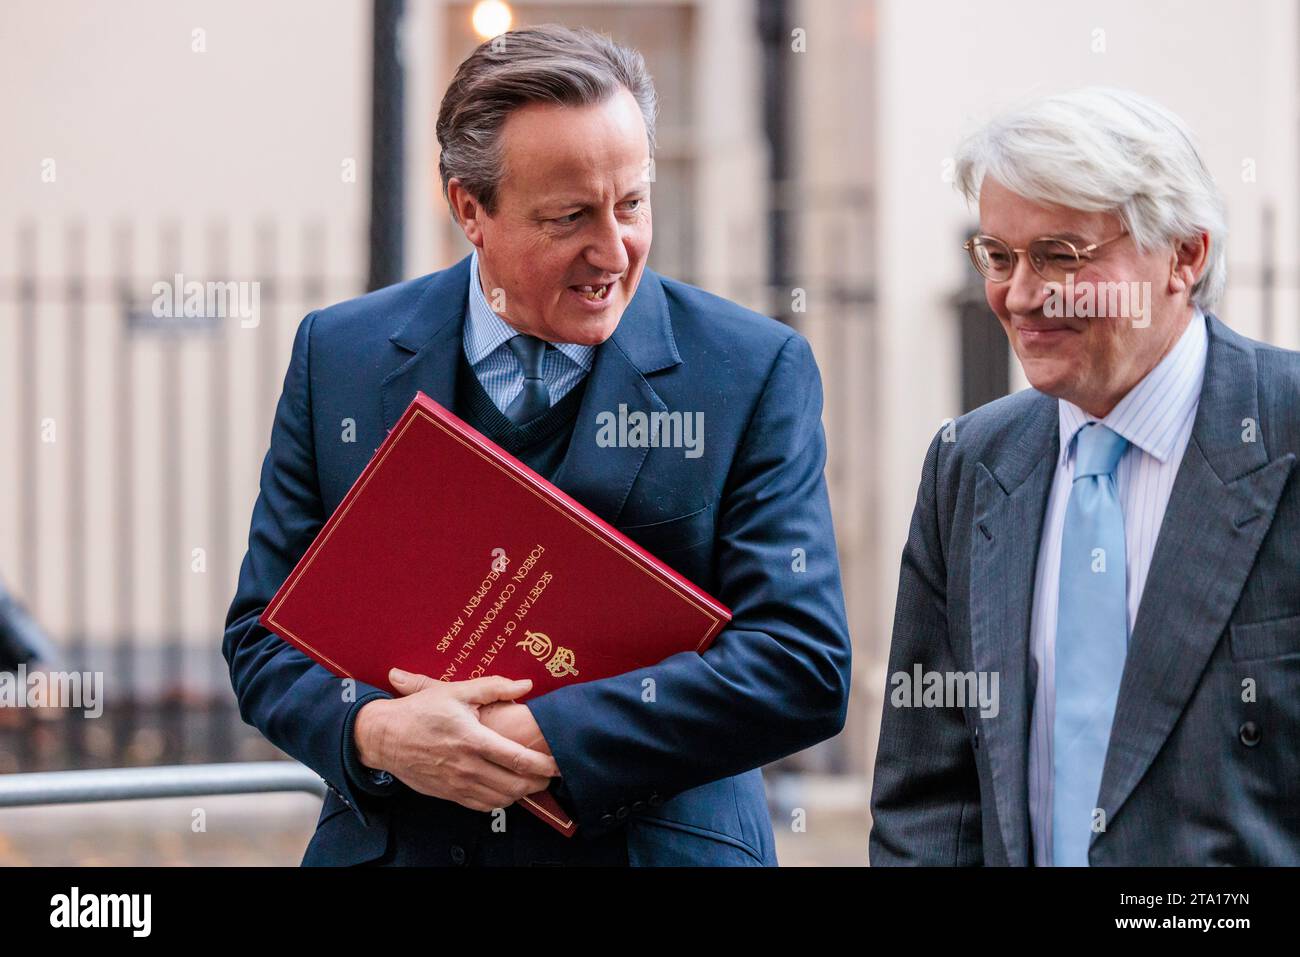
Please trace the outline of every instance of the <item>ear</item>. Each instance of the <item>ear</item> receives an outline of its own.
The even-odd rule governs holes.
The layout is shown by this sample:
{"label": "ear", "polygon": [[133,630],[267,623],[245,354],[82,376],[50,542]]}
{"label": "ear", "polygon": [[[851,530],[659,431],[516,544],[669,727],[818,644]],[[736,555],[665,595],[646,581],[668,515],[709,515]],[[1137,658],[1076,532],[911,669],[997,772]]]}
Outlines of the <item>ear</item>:
{"label": "ear", "polygon": [[1208,232],[1203,232],[1193,237],[1177,241],[1170,262],[1170,278],[1167,290],[1174,295],[1191,289],[1203,274],[1208,262],[1208,256],[1210,249],[1210,238]]}
{"label": "ear", "polygon": [[485,209],[461,182],[458,178],[452,176],[447,185],[448,200],[454,217],[470,243],[481,250],[483,244],[483,221],[487,216]]}

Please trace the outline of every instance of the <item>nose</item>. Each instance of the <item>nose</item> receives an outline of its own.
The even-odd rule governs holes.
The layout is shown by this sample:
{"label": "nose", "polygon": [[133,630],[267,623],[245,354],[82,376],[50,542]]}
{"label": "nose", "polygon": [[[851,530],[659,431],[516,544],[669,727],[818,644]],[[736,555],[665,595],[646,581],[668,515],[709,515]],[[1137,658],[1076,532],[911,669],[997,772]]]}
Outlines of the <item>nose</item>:
{"label": "nose", "polygon": [[590,266],[608,275],[620,275],[628,269],[630,260],[624,243],[623,228],[615,213],[611,211],[599,219],[593,227],[595,231],[585,251],[586,258]]}
{"label": "nose", "polygon": [[1041,310],[1047,294],[1046,281],[1033,270],[1026,253],[1017,253],[1012,275],[1004,285],[1006,289],[1005,307],[1010,312],[1016,314],[1027,314],[1036,313]]}

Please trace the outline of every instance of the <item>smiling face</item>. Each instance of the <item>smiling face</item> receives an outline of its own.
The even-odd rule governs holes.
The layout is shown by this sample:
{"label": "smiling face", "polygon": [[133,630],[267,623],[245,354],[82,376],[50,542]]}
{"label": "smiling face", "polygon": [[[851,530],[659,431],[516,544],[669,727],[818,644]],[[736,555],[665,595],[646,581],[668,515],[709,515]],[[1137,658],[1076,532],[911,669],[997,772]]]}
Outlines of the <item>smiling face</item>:
{"label": "smiling face", "polygon": [[652,239],[648,139],[640,108],[628,90],[623,90],[600,104],[578,107],[531,103],[512,112],[500,132],[504,174],[498,187],[496,209],[490,216],[455,178],[448,182],[448,195],[469,240],[479,249],[482,287],[490,304],[513,328],[549,341],[597,345],[612,335],[641,278]]}
{"label": "smiling face", "polygon": [[[1041,392],[1070,401],[1094,416],[1102,417],[1153,368],[1178,339],[1190,318],[1189,290],[1205,264],[1204,249],[1196,243],[1165,247],[1142,253],[1129,235],[1101,247],[1074,275],[1076,314],[1087,312],[1082,300],[1085,290],[1106,291],[1105,283],[1150,283],[1142,294],[1149,307],[1149,316],[1091,317],[1072,315],[1048,318],[1049,284],[1033,270],[1024,254],[1018,255],[1013,274],[1007,282],[984,281],[987,301],[1003,327],[1030,383]],[[1117,215],[1042,205],[1017,195],[991,177],[985,177],[979,194],[980,232],[999,238],[1018,250],[1044,235],[1068,239],[1080,248],[1121,234],[1123,226]]]}

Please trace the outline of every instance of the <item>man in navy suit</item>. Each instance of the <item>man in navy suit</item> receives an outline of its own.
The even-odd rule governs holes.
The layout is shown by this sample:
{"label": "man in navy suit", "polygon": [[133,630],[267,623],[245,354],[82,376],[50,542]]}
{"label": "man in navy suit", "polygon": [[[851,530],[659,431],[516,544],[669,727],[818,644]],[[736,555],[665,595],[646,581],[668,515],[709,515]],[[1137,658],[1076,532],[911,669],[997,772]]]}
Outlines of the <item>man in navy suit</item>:
{"label": "man in navy suit", "polygon": [[[826,488],[819,374],[806,340],[779,323],[644,268],[651,240],[650,186],[656,94],[639,55],[590,32],[549,27],[513,32],[481,46],[457,71],[439,111],[440,172],[450,208],[475,252],[454,267],[307,315],[297,331],[223,646],[243,717],[284,751],[319,773],[329,788],[306,864],[775,864],[774,841],[759,768],[840,732],[847,708],[850,650]],[[352,688],[256,622],[259,615],[417,391],[424,391],[733,609],[734,619],[704,654],[686,653],[624,675],[565,687],[518,704],[530,683],[496,675],[452,684],[394,670],[398,698],[365,684]],[[567,840],[513,803],[549,785],[575,817],[579,832]],[[658,411],[678,418],[677,442],[652,444],[608,423]],[[356,442],[341,441],[344,419],[355,423]]]}

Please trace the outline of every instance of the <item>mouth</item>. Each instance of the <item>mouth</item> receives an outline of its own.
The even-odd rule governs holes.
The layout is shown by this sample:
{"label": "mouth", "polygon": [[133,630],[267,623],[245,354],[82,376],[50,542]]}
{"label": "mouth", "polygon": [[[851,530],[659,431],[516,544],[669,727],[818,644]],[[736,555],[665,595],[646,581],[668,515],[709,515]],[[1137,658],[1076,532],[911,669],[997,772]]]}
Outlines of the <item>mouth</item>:
{"label": "mouth", "polygon": [[612,287],[612,283],[597,285],[586,285],[574,286],[568,287],[590,301],[601,301],[606,299]]}
{"label": "mouth", "polygon": [[1030,326],[1026,325],[1016,327],[1019,338],[1024,344],[1047,344],[1054,343],[1078,331],[1067,325],[1038,325]]}
{"label": "mouth", "polygon": [[615,283],[589,284],[568,286],[568,290],[583,302],[595,306],[599,306],[608,301]]}

